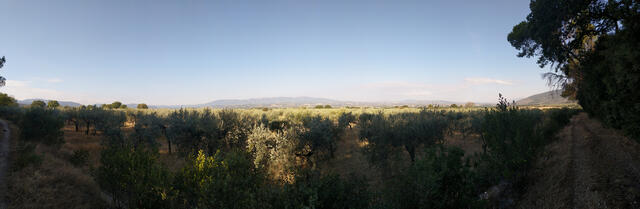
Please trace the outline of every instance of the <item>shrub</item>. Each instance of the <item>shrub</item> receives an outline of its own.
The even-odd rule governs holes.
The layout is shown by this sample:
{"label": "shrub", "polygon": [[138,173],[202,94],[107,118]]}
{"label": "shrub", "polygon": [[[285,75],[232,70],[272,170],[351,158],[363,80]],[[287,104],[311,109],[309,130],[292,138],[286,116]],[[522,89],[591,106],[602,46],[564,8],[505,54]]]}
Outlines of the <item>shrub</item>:
{"label": "shrub", "polygon": [[477,172],[483,182],[481,184],[487,187],[502,180],[506,180],[512,183],[518,187],[523,185],[521,184],[537,153],[548,141],[544,139],[542,124],[543,112],[539,110],[534,110],[520,109],[513,104],[508,103],[500,94],[499,102],[494,110],[488,111],[484,116],[484,120],[482,124],[482,140],[483,152],[476,161]]}
{"label": "shrub", "polygon": [[24,113],[23,108],[17,107],[19,106],[0,106],[0,118],[4,119],[9,120],[15,123],[19,123]]}
{"label": "shrub", "polygon": [[169,208],[166,198],[169,191],[168,186],[170,182],[168,170],[158,163],[156,153],[146,150],[142,147],[135,148],[129,145],[123,146],[109,146],[101,152],[101,165],[93,172],[96,180],[102,189],[110,194],[116,204],[124,203],[129,208]]}
{"label": "shrub", "polygon": [[474,185],[474,174],[471,170],[469,164],[463,160],[464,151],[456,147],[435,146],[426,150],[426,157],[415,162],[407,171],[402,174],[395,180],[391,181],[387,189],[388,205],[392,208],[404,209],[425,208],[478,208],[481,204],[478,200],[476,191]]}
{"label": "shrub", "polygon": [[368,189],[365,179],[353,176],[343,179],[339,176],[334,174],[322,175],[317,171],[307,169],[303,169],[298,172],[293,183],[284,186],[284,197],[281,201],[285,204],[282,208],[305,208],[328,209],[351,209],[368,208],[372,197],[372,193]]}
{"label": "shrub", "polygon": [[39,166],[42,162],[42,156],[35,153],[34,151],[36,147],[36,145],[31,143],[19,143],[19,144],[16,149],[17,156],[16,159],[12,160],[12,164],[11,168],[13,171],[17,171],[21,170],[26,167],[31,165],[35,166]]}
{"label": "shrub", "polygon": [[240,151],[233,151],[224,155],[219,151],[213,156],[206,156],[204,151],[200,151],[190,159],[188,164],[176,175],[173,187],[177,191],[174,198],[175,208],[227,208],[231,209],[250,208],[261,208],[259,193],[261,187],[264,183],[264,179],[261,170],[255,168],[250,158],[247,154]]}
{"label": "shrub", "polygon": [[17,107],[18,105],[16,99],[6,94],[2,93],[0,93],[0,107],[8,107],[6,106],[13,107]]}
{"label": "shrub", "polygon": [[362,114],[359,119],[360,133],[360,139],[369,143],[364,148],[364,153],[368,156],[370,161],[375,163],[387,161],[393,154],[398,153],[398,150],[403,149],[408,153],[411,161],[415,161],[416,157],[416,149],[421,146],[430,146],[441,142],[444,138],[444,132],[448,126],[447,118],[443,117],[444,112],[440,112],[423,109],[418,113],[404,113],[394,114],[386,116],[382,112],[375,114]]}
{"label": "shrub", "polygon": [[352,123],[356,122],[356,118],[354,114],[351,112],[345,112],[341,113],[338,119],[338,127],[342,128],[343,129],[348,128],[346,127],[351,128],[351,123]]}
{"label": "shrub", "polygon": [[64,126],[64,120],[57,110],[53,109],[48,109],[37,107],[31,107],[26,110],[24,116],[19,125],[21,132],[22,138],[29,141],[41,142],[48,145],[59,145],[64,143],[62,127]]}

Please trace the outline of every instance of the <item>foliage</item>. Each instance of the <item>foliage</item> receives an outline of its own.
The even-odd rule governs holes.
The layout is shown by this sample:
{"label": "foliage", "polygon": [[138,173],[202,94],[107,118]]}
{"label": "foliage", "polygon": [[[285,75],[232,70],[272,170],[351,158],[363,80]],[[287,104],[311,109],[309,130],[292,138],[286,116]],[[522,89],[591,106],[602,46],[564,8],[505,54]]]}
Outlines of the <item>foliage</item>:
{"label": "foliage", "polygon": [[346,127],[351,128],[351,123],[357,122],[356,121],[356,116],[351,112],[345,112],[341,113],[338,119],[338,127],[345,129]]}
{"label": "foliage", "polygon": [[282,200],[284,205],[279,208],[305,208],[328,209],[350,209],[369,208],[372,197],[372,193],[368,189],[365,179],[353,176],[343,179],[339,176],[334,174],[322,175],[317,171],[304,169],[297,172],[294,182],[295,183],[284,185],[284,196]]}
{"label": "foliage", "polygon": [[388,197],[388,205],[392,208],[404,209],[423,208],[479,208],[481,204],[478,199],[474,183],[474,174],[471,170],[468,162],[463,161],[464,151],[456,147],[435,146],[427,149],[425,158],[418,160],[405,172],[401,176],[390,182],[386,194]]}
{"label": "foliage", "polygon": [[47,107],[50,108],[56,108],[60,106],[59,102],[55,100],[51,100],[47,102]]}
{"label": "foliage", "polygon": [[445,116],[445,112],[432,111],[424,109],[417,113],[404,113],[385,115],[381,112],[376,114],[362,114],[359,119],[360,133],[360,139],[368,143],[365,147],[365,153],[368,155],[371,162],[378,162],[387,160],[392,153],[398,153],[393,150],[405,149],[409,155],[411,161],[414,162],[416,158],[416,149],[420,146],[429,146],[441,142],[444,138],[444,132],[448,126],[448,123]]}
{"label": "foliage", "polygon": [[261,170],[254,167],[249,156],[245,153],[238,151],[234,151],[224,154],[217,152],[212,156],[207,156],[204,151],[199,151],[180,172],[176,174],[174,185],[176,191],[175,200],[177,204],[176,208],[228,208],[232,209],[249,208],[261,208],[260,198],[257,196],[265,180],[262,175]]}
{"label": "foliage", "polygon": [[154,113],[147,114],[142,112],[131,113],[131,115],[134,119],[134,124],[132,136],[135,139],[134,146],[138,146],[142,144],[146,144],[146,146],[156,148],[160,145],[157,139],[161,137],[163,133],[162,132],[164,125],[163,121]]}
{"label": "foliage", "polygon": [[0,106],[0,118],[12,121],[15,123],[19,123],[24,113],[23,108],[21,108],[17,106]]}
{"label": "foliage", "polygon": [[640,141],[640,132],[637,128],[640,124],[640,94],[636,89],[640,81],[640,54],[637,49],[640,45],[640,2],[631,0],[620,1],[578,0],[565,1],[547,0],[531,1],[530,7],[531,12],[524,21],[514,27],[508,38],[510,44],[520,51],[519,57],[538,57],[538,63],[542,67],[549,64],[555,65],[554,71],[546,74],[551,84],[564,89],[563,95],[578,99],[581,106],[591,115],[603,121],[605,125],[620,129]]}
{"label": "foliage", "polygon": [[38,166],[43,162],[42,156],[35,153],[36,144],[30,143],[20,142],[16,148],[17,155],[15,159],[12,159],[12,163],[11,168],[14,171],[18,171],[30,165]]}
{"label": "foliage", "polygon": [[116,204],[124,203],[127,208],[168,208],[166,198],[169,188],[170,177],[168,171],[160,164],[156,160],[157,154],[141,147],[134,147],[130,145],[118,146],[111,145],[102,151],[100,160],[101,164],[94,172],[95,178],[101,188],[110,194]]}
{"label": "foliage", "polygon": [[600,37],[593,53],[589,54],[584,60],[582,66],[582,75],[583,79],[576,87],[578,90],[577,97],[584,110],[602,121],[606,125],[623,130],[627,134],[637,140],[640,141],[640,119],[640,92],[636,90],[640,84],[640,53],[637,48],[640,47],[640,15],[632,22],[625,22],[625,29],[615,35]]}
{"label": "foliage", "polygon": [[283,131],[273,131],[263,126],[255,126],[249,135],[247,141],[247,150],[253,154],[254,164],[257,167],[261,167],[265,168],[276,167],[282,170],[288,170],[293,168],[295,159],[296,138],[298,134],[295,128],[290,128],[286,129]]}
{"label": "foliage", "polygon": [[512,103],[508,103],[500,94],[499,101],[495,109],[487,111],[480,126],[482,135],[481,135],[483,150],[484,152],[476,157],[475,164],[475,170],[478,176],[478,184],[482,187],[487,187],[504,180],[513,184],[515,189],[523,189],[526,175],[540,150],[554,138],[555,133],[568,123],[570,118],[578,112],[578,110],[565,108],[543,111],[535,109],[521,109],[517,107]]}
{"label": "foliage", "polygon": [[223,132],[221,128],[222,121],[209,110],[207,109],[201,112],[181,109],[171,113],[168,117],[167,135],[170,140],[175,142],[183,153],[189,153],[200,150],[204,150],[206,153],[211,154],[215,153],[222,145],[221,140]]}
{"label": "foliage", "polygon": [[44,101],[40,100],[36,100],[32,102],[30,106],[33,107],[43,108],[46,107],[46,103]]}
{"label": "foliage", "polygon": [[136,108],[139,109],[148,109],[148,105],[144,103],[139,103],[141,104],[138,104]]}
{"label": "foliage", "polygon": [[64,125],[64,120],[56,109],[47,109],[35,106],[33,107],[26,109],[23,117],[19,124],[21,130],[21,135],[24,140],[30,141],[41,142],[48,145],[60,145],[64,142],[62,129]]}
{"label": "foliage", "polygon": [[534,110],[520,109],[514,105],[510,105],[500,94],[499,102],[496,109],[488,111],[484,117],[484,121],[482,125],[482,138],[483,154],[480,161],[486,169],[480,171],[486,171],[482,179],[486,180],[490,184],[498,182],[501,179],[507,179],[513,181],[521,181],[525,175],[535,156],[539,148],[543,146],[545,142],[539,124],[542,120],[543,113],[539,110]]}
{"label": "foliage", "polygon": [[12,97],[6,94],[2,93],[0,93],[0,107],[17,107],[18,105],[17,100]]}
{"label": "foliage", "polygon": [[295,154],[300,157],[307,159],[314,155],[316,156],[328,154],[328,157],[333,158],[336,145],[341,130],[330,120],[321,116],[313,116],[315,117],[304,118],[303,123],[304,131],[300,133],[299,142]]}

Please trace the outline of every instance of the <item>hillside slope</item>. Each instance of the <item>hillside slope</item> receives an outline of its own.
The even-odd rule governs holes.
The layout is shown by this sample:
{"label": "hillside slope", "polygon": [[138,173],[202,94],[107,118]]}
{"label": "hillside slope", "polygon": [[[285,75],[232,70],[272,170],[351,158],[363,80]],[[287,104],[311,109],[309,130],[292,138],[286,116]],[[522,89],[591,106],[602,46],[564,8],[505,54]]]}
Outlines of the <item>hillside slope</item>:
{"label": "hillside slope", "polygon": [[518,105],[548,105],[569,104],[576,103],[575,101],[571,101],[561,96],[561,94],[562,90],[552,90],[554,91],[543,92],[545,93],[536,94],[520,100],[516,101],[517,106]]}

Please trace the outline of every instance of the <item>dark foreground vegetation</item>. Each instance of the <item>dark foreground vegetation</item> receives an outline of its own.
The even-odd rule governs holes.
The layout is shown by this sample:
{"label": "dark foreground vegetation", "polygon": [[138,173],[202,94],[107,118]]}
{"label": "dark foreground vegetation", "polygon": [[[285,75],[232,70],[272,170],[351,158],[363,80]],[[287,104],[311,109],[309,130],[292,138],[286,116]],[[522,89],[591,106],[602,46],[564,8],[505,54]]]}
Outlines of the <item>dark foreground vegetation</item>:
{"label": "dark foreground vegetation", "polygon": [[507,40],[520,52],[518,56],[525,57],[538,57],[540,67],[551,66],[552,71],[545,75],[551,84],[563,89],[564,96],[576,99],[586,112],[602,121],[605,125],[622,130],[635,139],[640,141],[640,93],[637,89],[640,84],[640,18],[640,2],[636,0],[612,0],[608,1],[594,0],[539,0],[530,2],[531,12],[524,21],[514,27]]}
{"label": "dark foreground vegetation", "polygon": [[[17,170],[40,163],[42,159],[33,149],[38,143],[57,148],[65,141],[61,129],[65,124],[85,136],[101,136],[103,140],[99,162],[90,166],[91,174],[113,205],[130,208],[479,208],[512,203],[501,201],[493,194],[484,192],[497,185],[505,185],[513,199],[528,185],[526,174],[541,148],[552,140],[555,132],[564,126],[578,109],[524,109],[516,107],[501,97],[495,108],[456,109],[444,108],[363,111],[343,110],[330,114],[292,109],[285,114],[271,114],[269,110],[179,110],[162,112],[143,110],[127,110],[90,106],[75,108],[50,107],[39,105],[24,107],[11,106],[0,108],[1,117],[14,122],[22,130],[19,144],[22,148],[11,169]],[[379,186],[374,187],[362,176],[330,173],[319,168],[318,164],[333,158],[338,143],[345,131],[356,129],[363,144],[362,151],[373,166],[388,169],[393,174]],[[468,155],[460,148],[447,145],[443,140],[450,133],[481,140],[482,152]],[[179,168],[171,168],[159,160],[161,153],[173,155],[184,162]],[[86,165],[88,153],[82,150],[75,150],[68,160],[75,165]]]}

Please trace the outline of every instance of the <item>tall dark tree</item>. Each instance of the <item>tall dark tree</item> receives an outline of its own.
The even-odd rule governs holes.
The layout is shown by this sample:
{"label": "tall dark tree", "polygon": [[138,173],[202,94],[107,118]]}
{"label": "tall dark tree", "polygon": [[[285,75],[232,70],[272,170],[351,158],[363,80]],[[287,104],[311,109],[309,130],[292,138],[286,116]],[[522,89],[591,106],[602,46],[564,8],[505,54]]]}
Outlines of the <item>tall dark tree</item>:
{"label": "tall dark tree", "polygon": [[[5,85],[6,79],[4,77],[0,76],[0,87],[4,86]],[[4,56],[1,58],[0,59],[0,68],[1,68],[5,65],[3,64],[7,61],[6,60]]]}
{"label": "tall dark tree", "polygon": [[603,1],[599,0],[537,0],[530,3],[531,12],[524,21],[514,27],[508,38],[511,45],[520,51],[518,57],[537,57],[540,67],[551,66],[552,71],[544,75],[551,84],[564,89],[563,95],[576,98],[584,109],[610,126],[623,129],[629,134],[640,139],[640,132],[636,127],[640,126],[640,92],[635,90],[640,83],[640,54],[638,49],[640,41],[640,1],[634,0]]}

